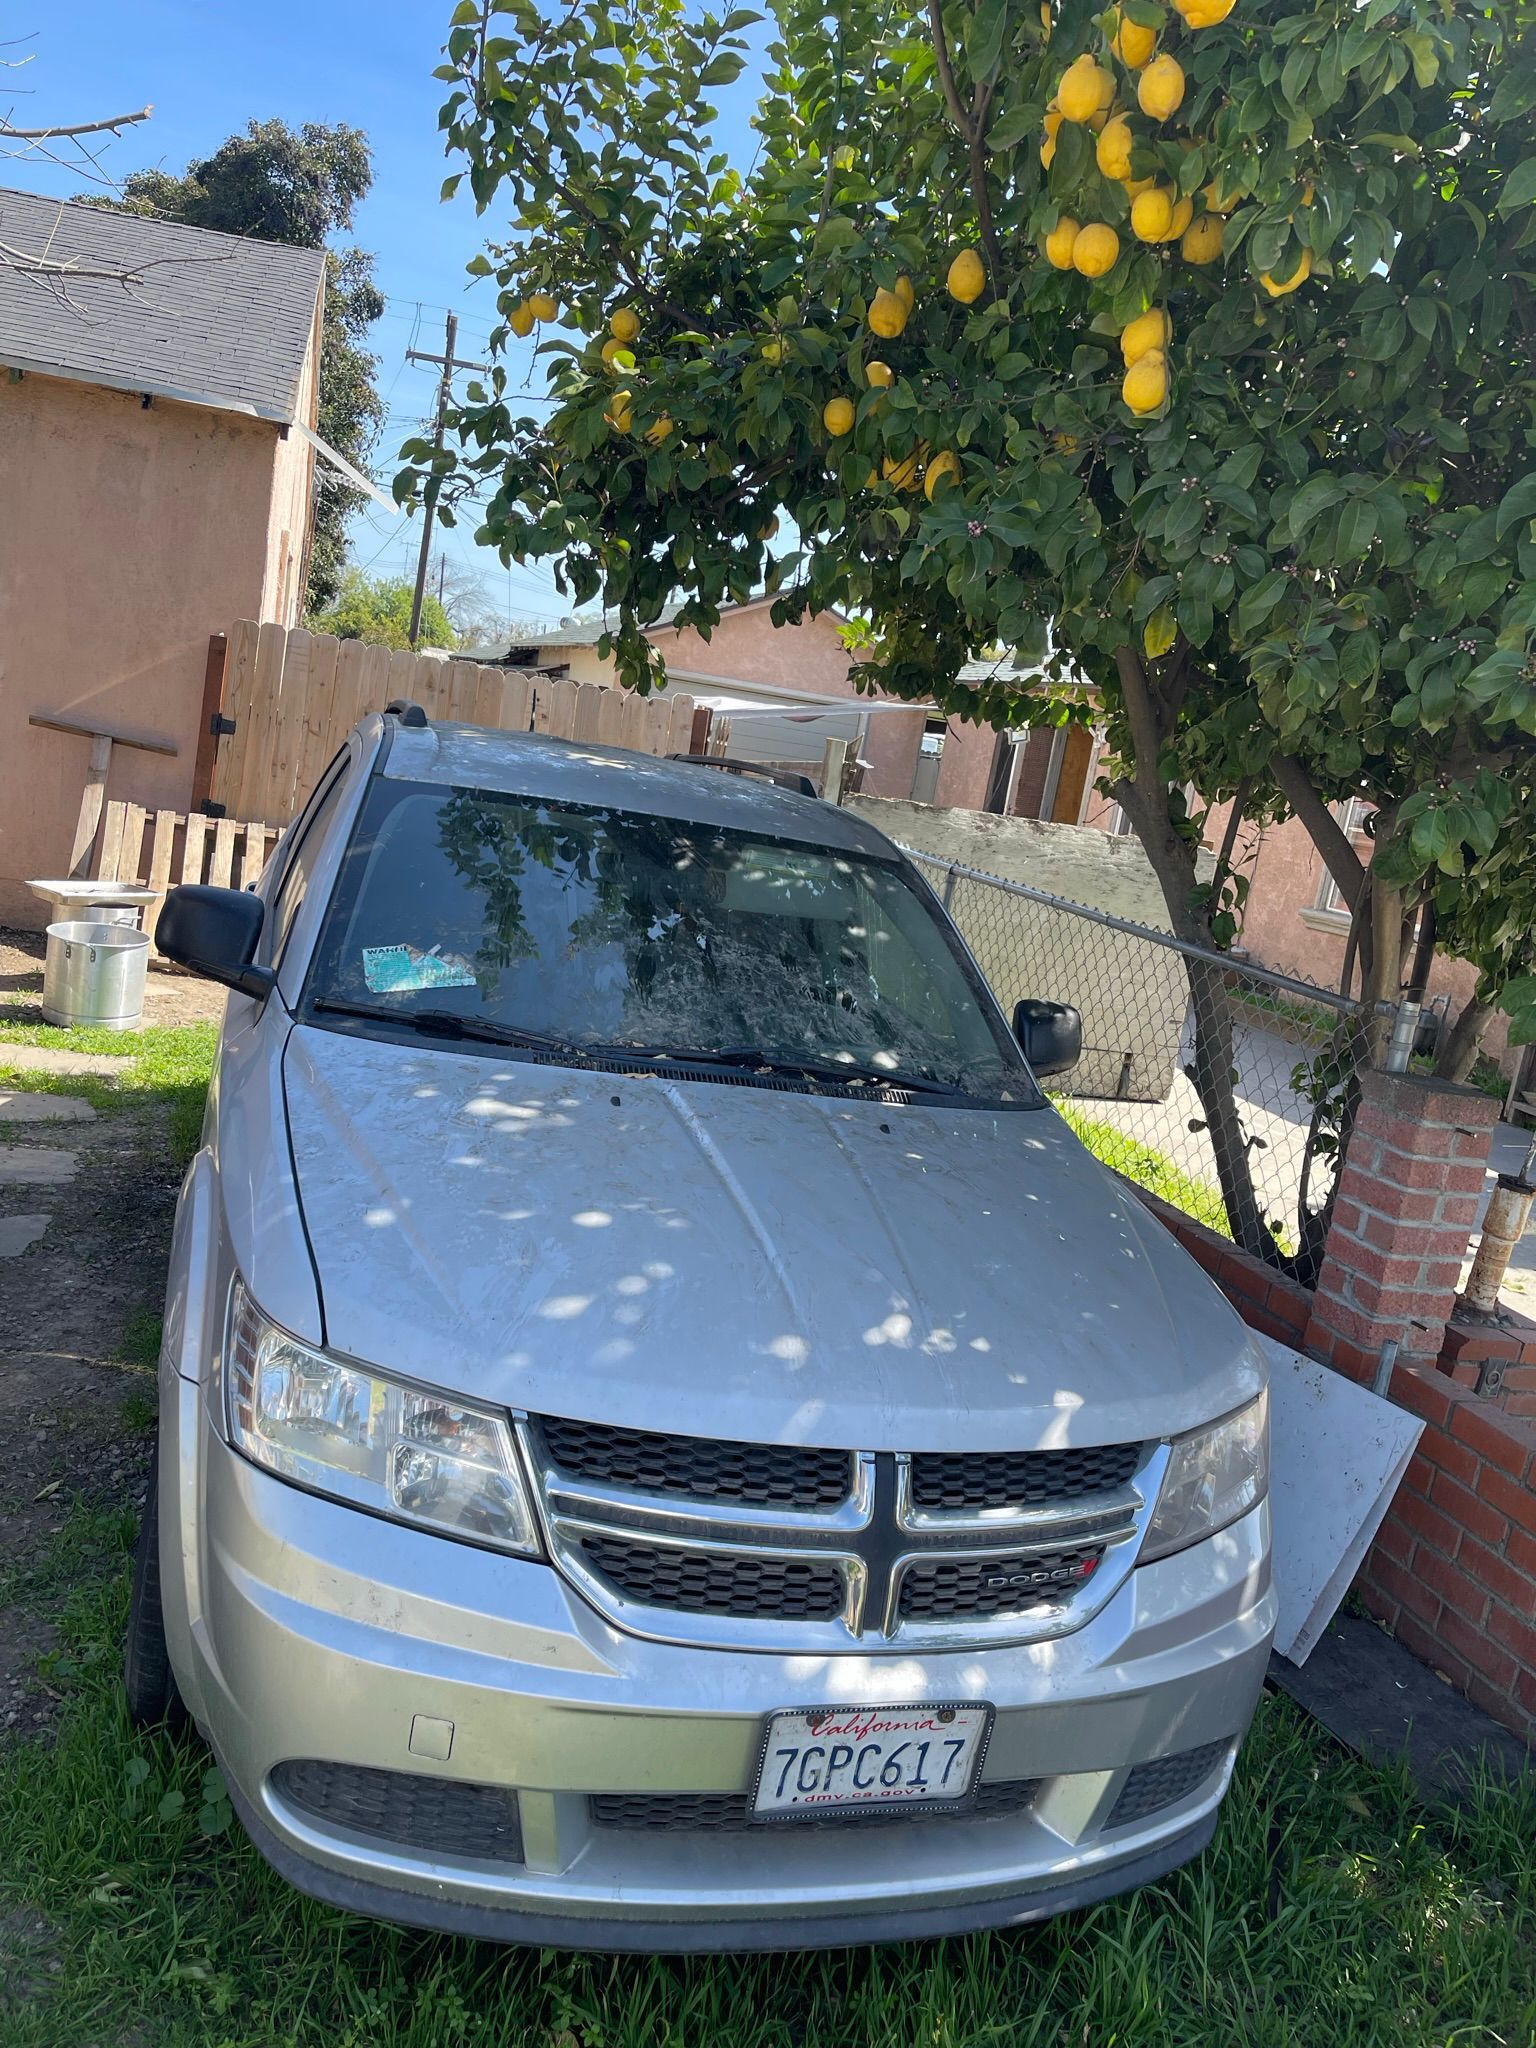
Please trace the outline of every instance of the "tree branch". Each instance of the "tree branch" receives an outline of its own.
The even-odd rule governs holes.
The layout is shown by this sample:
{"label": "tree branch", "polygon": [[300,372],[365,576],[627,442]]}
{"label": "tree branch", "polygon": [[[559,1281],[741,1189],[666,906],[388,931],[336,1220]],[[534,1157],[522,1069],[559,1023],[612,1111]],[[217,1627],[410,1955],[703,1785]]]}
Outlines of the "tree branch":
{"label": "tree branch", "polygon": [[144,109],[99,120],[36,128],[18,128],[0,119],[0,140],[45,141],[107,131],[115,132],[125,126],[145,121],[152,116],[152,105],[147,105]]}
{"label": "tree branch", "polygon": [[1270,773],[1295,815],[1302,821],[1351,912],[1355,909],[1368,871],[1348,837],[1296,758],[1277,751],[1271,757]]}
{"label": "tree branch", "polygon": [[969,146],[974,149],[976,138],[971,122],[959,94],[951,62],[942,16],[942,0],[928,0],[928,13],[937,66],[946,105],[957,128]]}

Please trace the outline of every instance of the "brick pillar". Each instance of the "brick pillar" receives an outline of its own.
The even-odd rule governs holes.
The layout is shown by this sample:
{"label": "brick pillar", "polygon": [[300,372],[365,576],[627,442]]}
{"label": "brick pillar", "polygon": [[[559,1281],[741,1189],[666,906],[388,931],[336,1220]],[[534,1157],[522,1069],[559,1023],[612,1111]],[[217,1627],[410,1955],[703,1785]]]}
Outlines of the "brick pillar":
{"label": "brick pillar", "polygon": [[1403,1361],[1433,1364],[1439,1359],[1482,1187],[1499,1104],[1479,1091],[1418,1076],[1368,1071],[1361,1078],[1361,1102],[1345,1159],[1304,1344],[1362,1378],[1373,1372],[1383,1342],[1395,1339]]}

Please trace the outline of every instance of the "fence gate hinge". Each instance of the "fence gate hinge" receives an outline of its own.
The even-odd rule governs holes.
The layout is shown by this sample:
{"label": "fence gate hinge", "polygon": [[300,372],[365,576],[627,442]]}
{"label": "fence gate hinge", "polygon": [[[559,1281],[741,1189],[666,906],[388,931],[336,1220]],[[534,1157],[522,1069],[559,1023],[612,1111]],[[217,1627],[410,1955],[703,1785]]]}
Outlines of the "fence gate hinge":
{"label": "fence gate hinge", "polygon": [[234,718],[215,710],[209,721],[209,731],[215,738],[233,735],[237,728],[237,722]]}
{"label": "fence gate hinge", "polygon": [[227,816],[227,808],[223,803],[210,799],[204,799],[199,806],[200,812],[210,818],[219,819]]}
{"label": "fence gate hinge", "polygon": [[1479,1361],[1475,1393],[1488,1398],[1502,1393],[1508,1360],[1501,1357],[1490,1357]]}

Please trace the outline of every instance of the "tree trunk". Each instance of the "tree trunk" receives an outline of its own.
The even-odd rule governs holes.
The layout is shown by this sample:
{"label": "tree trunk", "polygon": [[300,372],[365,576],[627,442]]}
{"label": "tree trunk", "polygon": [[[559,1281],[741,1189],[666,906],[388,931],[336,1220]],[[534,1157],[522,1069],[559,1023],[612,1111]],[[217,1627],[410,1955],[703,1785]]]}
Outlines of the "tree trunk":
{"label": "tree trunk", "polygon": [[[1195,1038],[1189,1077],[1199,1097],[1212,1146],[1220,1189],[1234,1241],[1243,1249],[1273,1264],[1281,1259],[1274,1235],[1266,1226],[1254,1188],[1249,1147],[1236,1104],[1233,1024],[1227,997],[1227,972],[1218,966],[1184,956],[1194,1012]],[[1158,878],[1174,935],[1185,942],[1215,950],[1207,913],[1198,907],[1197,847],[1175,829],[1170,808],[1170,789],[1159,763],[1164,722],[1172,723],[1165,704],[1157,702],[1139,653],[1124,647],[1115,657],[1133,740],[1134,774],[1116,784],[1116,793]],[[1179,694],[1176,674],[1170,686]]]}
{"label": "tree trunk", "polygon": [[1494,1005],[1472,998],[1464,1005],[1453,1026],[1443,1040],[1436,1059],[1434,1073],[1437,1079],[1455,1082],[1466,1082],[1478,1057],[1484,1035],[1494,1014]]}

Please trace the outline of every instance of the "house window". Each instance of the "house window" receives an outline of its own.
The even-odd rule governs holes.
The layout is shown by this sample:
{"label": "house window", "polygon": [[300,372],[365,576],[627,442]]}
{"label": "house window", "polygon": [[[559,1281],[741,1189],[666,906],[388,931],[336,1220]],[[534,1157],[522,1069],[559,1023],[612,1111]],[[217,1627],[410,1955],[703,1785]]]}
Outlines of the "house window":
{"label": "house window", "polygon": [[911,796],[913,801],[928,804],[935,803],[947,727],[947,720],[941,716],[927,718],[914,768]]}
{"label": "house window", "polygon": [[[1372,807],[1363,798],[1352,798],[1343,804],[1333,806],[1334,814],[1341,828],[1353,844],[1363,835],[1365,821]],[[1319,911],[1347,917],[1351,910],[1325,864],[1315,907]]]}

